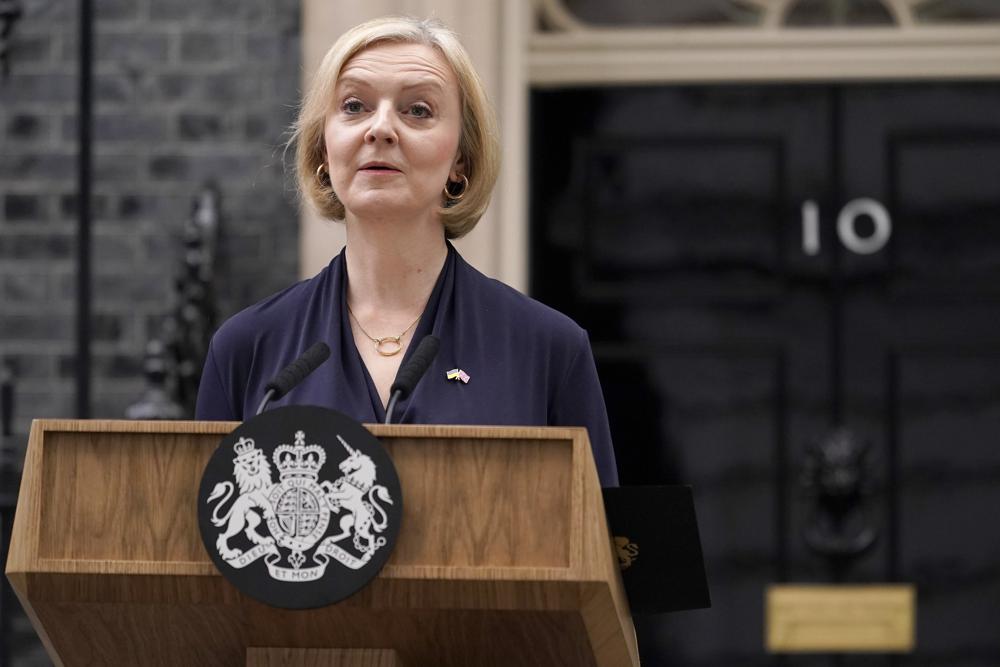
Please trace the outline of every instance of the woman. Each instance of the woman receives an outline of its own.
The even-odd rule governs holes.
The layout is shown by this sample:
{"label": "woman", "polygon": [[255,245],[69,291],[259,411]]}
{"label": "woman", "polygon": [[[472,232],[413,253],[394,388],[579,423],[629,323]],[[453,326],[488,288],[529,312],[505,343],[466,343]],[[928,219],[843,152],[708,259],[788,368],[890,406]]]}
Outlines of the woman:
{"label": "woman", "polygon": [[276,404],[314,404],[335,408],[363,422],[383,422],[390,385],[414,343],[430,333],[441,339],[438,357],[409,398],[397,405],[394,422],[517,425],[580,425],[588,428],[602,485],[617,485],[617,474],[604,403],[586,333],[568,318],[471,268],[447,241],[469,233],[486,209],[500,167],[496,124],[481,82],[455,35],[438,22],[388,17],[365,23],[344,34],[326,55],[306,96],[293,134],[300,191],[325,217],[346,221],[347,245],[321,273],[235,315],[215,333],[205,365],[198,398],[197,419],[241,420],[253,415],[268,380],[315,342],[326,341],[334,356]]}

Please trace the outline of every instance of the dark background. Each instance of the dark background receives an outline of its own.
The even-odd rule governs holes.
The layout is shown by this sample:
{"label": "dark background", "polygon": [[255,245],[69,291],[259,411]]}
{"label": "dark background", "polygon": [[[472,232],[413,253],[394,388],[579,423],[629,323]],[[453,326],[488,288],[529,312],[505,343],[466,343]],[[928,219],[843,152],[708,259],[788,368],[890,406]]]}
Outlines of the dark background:
{"label": "dark background", "polygon": [[[180,238],[194,198],[207,181],[215,182],[220,192],[222,224],[215,288],[220,316],[224,318],[298,279],[298,212],[282,158],[285,131],[293,119],[299,93],[300,7],[298,0],[98,0],[93,2],[93,157],[91,206],[93,294],[91,307],[92,413],[95,417],[119,416],[143,392],[142,355],[147,339],[157,333],[168,309],[181,249]],[[78,2],[71,0],[20,0],[24,15],[14,26],[9,47],[10,75],[0,81],[0,357],[14,364],[20,408],[16,413],[16,431],[26,435],[31,418],[72,416],[75,412],[75,337],[77,216]]]}

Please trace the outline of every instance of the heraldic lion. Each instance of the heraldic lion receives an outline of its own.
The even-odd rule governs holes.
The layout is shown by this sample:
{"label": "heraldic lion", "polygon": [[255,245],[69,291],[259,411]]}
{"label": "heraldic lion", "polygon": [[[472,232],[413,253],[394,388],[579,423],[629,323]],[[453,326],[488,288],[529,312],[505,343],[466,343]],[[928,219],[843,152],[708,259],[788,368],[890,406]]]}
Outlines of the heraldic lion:
{"label": "heraldic lion", "polygon": [[233,473],[239,488],[239,495],[229,510],[221,518],[218,513],[234,493],[234,485],[227,481],[216,484],[207,502],[222,497],[215,507],[211,520],[217,528],[228,523],[226,529],[217,539],[216,546],[223,559],[230,560],[242,554],[242,549],[229,547],[228,540],[242,531],[251,542],[258,545],[274,543],[274,539],[260,534],[256,530],[263,519],[257,514],[262,511],[264,520],[273,517],[274,513],[267,496],[273,486],[270,464],[262,451],[255,448],[253,440],[241,437],[235,448],[238,455],[233,459],[234,465]]}

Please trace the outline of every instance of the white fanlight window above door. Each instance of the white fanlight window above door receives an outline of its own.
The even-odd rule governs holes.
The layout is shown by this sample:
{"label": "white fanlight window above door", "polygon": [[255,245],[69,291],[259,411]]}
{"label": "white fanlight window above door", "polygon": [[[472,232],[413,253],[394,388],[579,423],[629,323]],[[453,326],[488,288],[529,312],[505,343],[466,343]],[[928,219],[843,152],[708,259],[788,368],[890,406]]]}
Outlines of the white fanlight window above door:
{"label": "white fanlight window above door", "polygon": [[530,76],[534,85],[653,83],[725,81],[789,81],[955,78],[991,78],[1000,76],[1000,3],[983,0],[693,0],[667,3],[624,2],[610,3],[593,0],[537,0],[537,27],[530,40]]}

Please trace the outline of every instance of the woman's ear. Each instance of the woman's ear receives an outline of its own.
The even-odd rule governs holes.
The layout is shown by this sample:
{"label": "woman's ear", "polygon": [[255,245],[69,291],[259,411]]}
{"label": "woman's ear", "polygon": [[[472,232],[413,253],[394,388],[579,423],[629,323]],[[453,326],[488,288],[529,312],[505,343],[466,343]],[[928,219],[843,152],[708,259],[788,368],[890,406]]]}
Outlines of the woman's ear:
{"label": "woman's ear", "polygon": [[456,155],[456,156],[449,174],[449,180],[453,182],[459,182],[465,173],[465,165],[464,156],[460,153]]}

